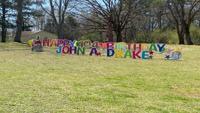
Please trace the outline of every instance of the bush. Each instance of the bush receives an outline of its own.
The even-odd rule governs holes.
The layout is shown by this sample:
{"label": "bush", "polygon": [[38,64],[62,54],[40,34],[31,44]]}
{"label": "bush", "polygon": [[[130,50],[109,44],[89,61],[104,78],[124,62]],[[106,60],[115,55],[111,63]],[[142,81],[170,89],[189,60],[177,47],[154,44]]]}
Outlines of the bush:
{"label": "bush", "polygon": [[178,38],[177,34],[175,30],[168,30],[164,31],[156,30],[152,33],[152,38],[153,42],[158,43],[164,43],[173,44],[177,44],[178,42]]}
{"label": "bush", "polygon": [[178,41],[178,36],[176,30],[166,30],[164,31],[156,30],[150,33],[137,33],[136,37],[133,40],[134,42],[139,43],[161,43],[174,44],[178,44],[179,40]]}
{"label": "bush", "polygon": [[137,33],[136,37],[133,39],[133,42],[138,43],[152,43],[153,41],[151,37],[151,34],[149,33],[144,33],[146,34],[141,33]]}
{"label": "bush", "polygon": [[[175,28],[175,30],[171,30],[169,29],[161,32],[160,30],[156,30],[152,33],[152,37],[154,42],[159,42],[173,44],[178,44],[179,42],[178,36]],[[193,25],[191,27],[190,33],[191,31],[191,37],[194,44],[199,45],[200,45],[200,28],[197,27]]]}
{"label": "bush", "polygon": [[80,40],[86,40],[97,41],[101,42],[105,41],[104,38],[101,37],[100,33],[90,33],[88,34],[87,34],[81,37]]}
{"label": "bush", "polygon": [[200,45],[200,28],[196,27],[197,26],[192,26],[191,29],[191,37],[194,44],[199,45]]}

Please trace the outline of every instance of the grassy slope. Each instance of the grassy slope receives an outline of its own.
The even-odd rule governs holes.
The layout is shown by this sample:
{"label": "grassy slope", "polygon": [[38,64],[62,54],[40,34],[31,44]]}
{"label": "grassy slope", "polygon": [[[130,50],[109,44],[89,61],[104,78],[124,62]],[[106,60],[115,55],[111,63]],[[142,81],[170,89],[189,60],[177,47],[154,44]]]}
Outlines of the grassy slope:
{"label": "grassy slope", "polygon": [[200,55],[200,47],[196,46],[183,46],[184,60],[176,62],[157,59],[146,61],[127,59],[122,59],[98,58],[86,56],[57,56],[51,52],[39,53],[33,53],[29,50],[18,50],[4,49],[7,48],[27,48],[17,44],[10,44],[8,45],[0,44],[0,112],[5,113],[13,112],[20,113],[26,112],[27,113],[35,112],[42,113],[59,113],[84,112],[92,113],[96,112],[119,113],[133,112],[138,113],[161,113],[159,112],[166,113],[170,112],[177,113],[187,113],[191,112],[196,113],[200,111]]}

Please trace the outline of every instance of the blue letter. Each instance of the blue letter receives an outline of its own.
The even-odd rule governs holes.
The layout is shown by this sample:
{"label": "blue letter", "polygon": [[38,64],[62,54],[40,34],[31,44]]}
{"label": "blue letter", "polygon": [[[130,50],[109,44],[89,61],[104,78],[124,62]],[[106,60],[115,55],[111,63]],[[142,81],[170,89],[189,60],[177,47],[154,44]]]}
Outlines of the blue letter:
{"label": "blue letter", "polygon": [[142,59],[150,59],[149,51],[143,51],[142,54]]}
{"label": "blue letter", "polygon": [[114,56],[115,53],[113,49],[107,49],[107,57],[111,57]]}

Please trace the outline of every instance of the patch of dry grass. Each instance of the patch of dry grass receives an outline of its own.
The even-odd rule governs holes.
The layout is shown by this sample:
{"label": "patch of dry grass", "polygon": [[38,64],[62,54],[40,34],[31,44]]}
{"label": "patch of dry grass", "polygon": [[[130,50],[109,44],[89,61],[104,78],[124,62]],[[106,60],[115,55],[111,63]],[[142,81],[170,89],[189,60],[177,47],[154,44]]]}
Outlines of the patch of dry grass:
{"label": "patch of dry grass", "polygon": [[[99,112],[110,113],[128,113],[132,112],[145,113],[154,113],[158,112],[167,113],[198,113],[200,110],[200,53],[200,47],[196,46],[182,46],[183,50],[183,61],[168,61],[159,59],[155,59],[147,61],[127,59],[119,59],[102,57],[78,56],[67,55],[65,56],[57,56],[52,49],[47,52],[41,53],[33,53],[24,45],[10,43],[8,44],[0,44],[0,112],[5,113],[13,112],[14,113],[33,113],[37,112],[42,113],[70,113],[74,112],[89,113]],[[21,48],[21,50],[16,50],[16,48]]]}

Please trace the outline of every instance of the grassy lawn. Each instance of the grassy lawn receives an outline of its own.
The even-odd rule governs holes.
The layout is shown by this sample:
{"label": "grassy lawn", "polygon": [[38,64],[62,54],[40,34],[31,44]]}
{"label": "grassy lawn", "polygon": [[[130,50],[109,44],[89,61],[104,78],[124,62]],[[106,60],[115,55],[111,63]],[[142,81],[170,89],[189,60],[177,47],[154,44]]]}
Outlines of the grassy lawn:
{"label": "grassy lawn", "polygon": [[183,61],[168,61],[160,59],[147,60],[147,61],[128,59],[121,59],[101,57],[77,56],[68,55],[64,56],[57,56],[53,51],[41,53],[32,53],[30,49],[19,44],[10,43],[8,44],[0,44],[0,113],[94,113],[98,112],[103,113],[200,113],[200,46],[182,46],[183,57]]}

